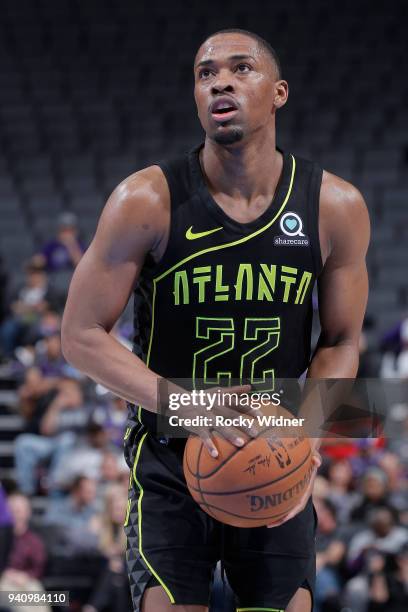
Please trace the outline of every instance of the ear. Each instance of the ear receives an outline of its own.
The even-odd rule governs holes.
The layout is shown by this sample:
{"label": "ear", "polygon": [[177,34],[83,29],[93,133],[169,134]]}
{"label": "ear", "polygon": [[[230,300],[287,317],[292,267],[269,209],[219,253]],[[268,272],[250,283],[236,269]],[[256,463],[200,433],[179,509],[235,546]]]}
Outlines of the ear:
{"label": "ear", "polygon": [[287,82],[283,80],[278,80],[280,81],[276,81],[275,85],[274,104],[274,108],[280,108],[286,104],[288,98],[289,92],[289,88]]}

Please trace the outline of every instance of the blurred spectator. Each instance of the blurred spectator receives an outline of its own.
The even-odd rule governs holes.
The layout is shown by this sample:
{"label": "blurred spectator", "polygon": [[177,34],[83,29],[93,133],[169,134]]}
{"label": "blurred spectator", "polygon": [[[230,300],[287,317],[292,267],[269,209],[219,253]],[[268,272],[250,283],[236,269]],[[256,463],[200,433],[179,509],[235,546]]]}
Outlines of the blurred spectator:
{"label": "blurred spectator", "polygon": [[0,575],[1,575],[5,567],[11,547],[13,535],[13,521],[12,516],[2,484],[0,482]]}
{"label": "blurred spectator", "polygon": [[316,537],[316,587],[314,612],[319,612],[326,609],[329,604],[333,607],[339,600],[343,583],[343,563],[346,551],[346,533],[337,526],[335,510],[334,506],[327,500],[313,498],[318,518],[318,525]]}
{"label": "blurred spectator", "polygon": [[[6,567],[0,578],[0,590],[15,590],[44,591],[40,580],[43,576],[46,562],[46,553],[44,545],[40,537],[29,529],[29,523],[31,515],[31,509],[29,501],[25,496],[19,493],[9,495],[8,502],[13,519],[13,541]],[[44,604],[38,608],[47,612],[51,610],[50,606]],[[13,610],[16,609],[13,604]]]}
{"label": "blurred spectator", "polygon": [[125,400],[109,392],[103,397],[103,401],[99,402],[92,411],[92,420],[102,426],[106,431],[110,441],[122,452],[123,439],[127,417],[127,406]]}
{"label": "blurred spectator", "polygon": [[367,612],[405,612],[408,608],[408,545],[404,545],[396,555],[379,555],[373,558],[370,564],[370,571],[368,576],[369,592],[369,598]]}
{"label": "blurred spectator", "polygon": [[51,308],[60,309],[62,305],[61,297],[51,286],[43,264],[34,257],[26,267],[26,279],[23,285],[12,296],[9,308],[10,314],[0,326],[0,347],[4,355],[10,357],[17,346],[25,345],[28,341],[33,328],[38,324],[42,314]]}
{"label": "blurred spectator", "polygon": [[408,319],[408,315],[403,318],[385,334],[383,336],[381,339],[380,344],[381,351],[384,353],[389,352],[398,355],[402,348],[404,335],[405,337],[407,333]]}
{"label": "blurred spectator", "polygon": [[359,571],[363,566],[369,555],[373,551],[396,554],[403,545],[408,542],[408,528],[396,526],[393,514],[387,507],[380,507],[370,511],[368,518],[368,522],[369,528],[357,533],[351,540],[348,552],[348,561],[351,568],[355,571]]}
{"label": "blurred spectator", "polygon": [[19,393],[21,412],[26,419],[30,419],[32,414],[36,411],[38,404],[43,404],[47,405],[52,398],[52,394],[56,391],[60,382],[64,378],[81,378],[80,374],[66,362],[62,354],[60,334],[52,332],[44,340],[36,345],[36,354],[34,358],[34,365],[26,370],[23,383],[19,389]]}
{"label": "blurred spectator", "polygon": [[77,437],[75,445],[70,448],[65,458],[64,462],[60,463],[54,474],[55,486],[60,489],[64,489],[76,478],[82,474],[92,479],[99,480],[101,475],[101,469],[103,462],[105,453],[109,452],[110,447],[107,433],[102,426],[89,420],[84,431],[85,436]]}
{"label": "blurred spectator", "polygon": [[83,254],[85,249],[78,236],[78,232],[77,219],[76,215],[70,212],[65,212],[60,215],[58,219],[58,228],[56,237],[45,244],[41,253],[43,257],[47,271],[52,272],[71,270],[75,269]]}
{"label": "blurred spectator", "polygon": [[58,527],[59,535],[57,547],[53,552],[63,556],[71,557],[98,551],[98,542],[100,530],[100,520],[98,516],[100,509],[97,502],[97,481],[82,475],[76,478],[71,485],[69,494],[61,498],[50,499],[47,511],[43,519],[44,525]]}
{"label": "blurred spectator", "polygon": [[0,254],[0,324],[3,320],[6,312],[6,297],[8,278],[2,259]]}
{"label": "blurred spectator", "polygon": [[408,529],[394,526],[392,514],[386,508],[373,511],[370,516],[370,528],[355,535],[351,542],[348,555],[350,564],[355,571],[361,571],[354,578],[347,583],[345,591],[344,602],[353,612],[375,612],[384,611],[402,612],[407,609],[408,601],[407,591],[408,579],[407,548],[408,544]]}
{"label": "blurred spectator", "polygon": [[382,507],[386,507],[396,515],[395,509],[392,505],[389,499],[389,493],[387,477],[384,471],[378,468],[373,467],[368,470],[362,479],[362,491],[354,508],[351,512],[351,520],[362,522],[366,521],[370,511],[376,508]]}
{"label": "blurred spectator", "polygon": [[100,524],[99,549],[106,558],[108,563],[102,572],[87,605],[83,607],[82,612],[101,612],[106,609],[116,612],[127,612],[131,607],[129,584],[127,577],[125,561],[126,539],[123,528],[125,518],[127,502],[127,492],[117,485],[112,485],[106,490],[103,511],[100,517]]}
{"label": "blurred spectator", "polygon": [[44,339],[55,335],[60,335],[61,323],[61,315],[50,309],[44,312],[40,317],[37,323],[32,326],[27,332],[26,337],[27,345],[17,347],[14,354],[16,359],[26,368],[33,366],[38,355],[45,350],[45,344]]}
{"label": "blurred spectator", "polygon": [[377,347],[370,346],[368,335],[364,329],[363,330],[360,335],[359,342],[359,366],[357,376],[357,378],[373,378],[378,376],[381,360]]}
{"label": "blurred spectator", "polygon": [[129,468],[123,456],[111,451],[106,451],[104,454],[101,466],[98,488],[99,494],[103,497],[108,489],[114,485],[118,485],[120,489],[124,492],[127,498],[128,494],[129,478]]}
{"label": "blurred spectator", "polygon": [[20,489],[29,496],[37,491],[37,469],[40,463],[49,462],[47,481],[47,486],[51,489],[55,486],[57,473],[66,459],[67,452],[74,446],[77,438],[76,432],[81,431],[85,428],[88,417],[88,412],[84,405],[82,389],[78,381],[69,379],[61,379],[56,382],[51,401],[47,403],[37,404],[36,409],[27,423],[26,430],[30,432],[21,434],[15,439],[15,451],[16,477]]}
{"label": "blurred spectator", "polygon": [[353,491],[353,472],[349,461],[345,460],[340,460],[331,462],[328,468],[329,490],[327,498],[334,506],[339,523],[344,524],[348,521],[351,508],[357,504],[359,499],[358,494]]}
{"label": "blurred spectator", "polygon": [[[403,514],[408,512],[408,482],[403,464],[399,456],[392,452],[385,452],[380,456],[378,464],[387,476],[388,481],[389,501],[392,506],[398,510],[400,518],[400,522]],[[406,523],[408,526],[408,519]]]}
{"label": "blurred spectator", "polygon": [[381,365],[381,376],[384,378],[399,378],[408,379],[408,317],[407,317],[384,339],[382,345],[384,352]]}

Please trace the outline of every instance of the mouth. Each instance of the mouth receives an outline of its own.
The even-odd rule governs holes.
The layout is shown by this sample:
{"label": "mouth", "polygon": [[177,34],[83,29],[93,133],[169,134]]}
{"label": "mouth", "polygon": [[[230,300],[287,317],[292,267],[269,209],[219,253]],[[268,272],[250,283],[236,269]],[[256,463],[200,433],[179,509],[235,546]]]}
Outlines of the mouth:
{"label": "mouth", "polygon": [[210,112],[212,117],[216,122],[223,123],[230,120],[237,114],[238,110],[237,106],[234,100],[228,97],[223,97],[216,100],[211,104],[210,108]]}

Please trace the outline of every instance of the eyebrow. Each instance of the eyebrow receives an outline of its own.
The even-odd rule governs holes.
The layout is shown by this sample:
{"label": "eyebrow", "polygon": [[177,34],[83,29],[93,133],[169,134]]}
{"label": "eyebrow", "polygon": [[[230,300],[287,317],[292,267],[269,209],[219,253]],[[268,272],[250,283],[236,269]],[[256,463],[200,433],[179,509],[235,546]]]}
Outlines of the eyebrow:
{"label": "eyebrow", "polygon": [[[250,59],[254,61],[256,61],[254,57],[250,55],[244,54],[236,54],[228,57],[228,60],[239,60]],[[196,64],[195,68],[199,68],[198,67],[211,65],[215,63],[215,61],[211,59],[207,60],[203,60]]]}

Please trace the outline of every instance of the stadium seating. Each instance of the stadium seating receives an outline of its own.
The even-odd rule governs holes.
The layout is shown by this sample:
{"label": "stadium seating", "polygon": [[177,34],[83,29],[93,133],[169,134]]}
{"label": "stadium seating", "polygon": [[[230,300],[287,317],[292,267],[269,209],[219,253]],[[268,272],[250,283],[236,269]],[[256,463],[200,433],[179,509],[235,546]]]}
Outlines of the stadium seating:
{"label": "stadium seating", "polygon": [[347,0],[336,7],[335,19],[324,0],[309,5],[298,0],[277,0],[273,3],[259,0],[257,8],[241,0],[224,2],[221,15],[197,1],[187,3],[182,0],[155,3],[154,10],[148,1],[112,3],[107,0],[5,1],[0,30],[0,126],[2,145],[0,164],[0,254],[14,270],[48,237],[58,212],[68,209],[79,213],[85,239],[91,237],[104,201],[117,183],[132,172],[167,155],[184,150],[202,138],[193,102],[191,64],[198,45],[207,34],[222,27],[238,26],[256,30],[275,46],[282,59],[284,76],[289,80],[291,93],[287,107],[278,113],[278,143],[296,153],[318,159],[324,167],[355,183],[365,195],[371,214],[373,241],[369,256],[372,293],[368,311],[376,317],[379,331],[400,318],[407,306],[401,287],[404,283],[404,241],[408,234],[405,206],[408,200],[407,160],[408,126],[403,100],[408,86],[398,76],[403,57],[404,2],[395,2],[390,12],[379,2]]}

